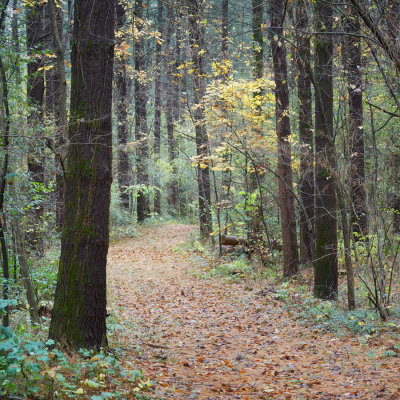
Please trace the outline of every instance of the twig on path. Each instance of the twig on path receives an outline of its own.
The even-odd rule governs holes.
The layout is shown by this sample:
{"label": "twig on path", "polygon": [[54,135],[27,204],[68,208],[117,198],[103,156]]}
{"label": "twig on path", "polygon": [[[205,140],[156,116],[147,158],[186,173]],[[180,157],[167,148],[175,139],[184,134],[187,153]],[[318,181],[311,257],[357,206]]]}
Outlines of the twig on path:
{"label": "twig on path", "polygon": [[170,349],[166,346],[161,345],[150,343],[143,343],[143,344],[153,348]]}

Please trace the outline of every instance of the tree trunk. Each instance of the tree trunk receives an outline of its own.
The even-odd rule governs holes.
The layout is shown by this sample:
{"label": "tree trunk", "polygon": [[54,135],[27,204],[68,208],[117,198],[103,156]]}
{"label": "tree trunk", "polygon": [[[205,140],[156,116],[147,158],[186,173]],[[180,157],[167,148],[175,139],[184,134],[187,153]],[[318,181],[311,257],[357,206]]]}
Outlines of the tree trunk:
{"label": "tree trunk", "polygon": [[15,65],[16,79],[18,84],[20,83],[21,77],[21,71],[19,63],[19,59],[21,52],[21,48],[19,34],[19,30],[18,26],[19,26],[18,16],[19,14],[17,10],[18,8],[18,0],[13,0],[12,7],[13,14],[12,15],[11,29],[12,33],[12,40],[14,48],[14,50],[18,58],[16,63]]}
{"label": "tree trunk", "polygon": [[[1,112],[1,119],[0,124],[2,132],[2,138],[3,161],[0,179],[0,242],[2,258],[2,269],[4,281],[3,286],[3,298],[6,302],[9,298],[9,268],[8,249],[7,249],[4,226],[4,205],[7,181],[7,176],[9,168],[9,156],[10,134],[10,129],[11,117],[9,105],[8,82],[5,67],[0,54],[0,75],[1,87],[0,98],[2,107]],[[3,317],[3,327],[9,327],[9,318],[8,305],[6,305]],[[8,4],[2,4],[4,8],[0,23],[0,32],[3,33],[4,29],[3,25],[4,11]]]}
{"label": "tree trunk", "polygon": [[[155,58],[156,66],[156,72],[154,84],[154,97],[155,95],[154,104],[154,148],[153,146],[156,163],[160,160],[161,140],[161,112],[162,108],[161,97],[161,72],[162,50],[162,45],[161,41],[157,41],[156,46],[156,54]],[[157,21],[158,31],[163,35],[163,0],[158,0],[157,5]],[[154,212],[160,215],[161,213],[161,196],[160,187],[157,187],[154,197]],[[157,163],[157,178],[159,178],[159,167]],[[159,186],[159,179],[157,179],[157,183]]]}
{"label": "tree trunk", "polygon": [[[27,37],[27,48],[29,57],[30,57],[27,68],[28,77],[27,88],[27,95],[29,103],[36,108],[31,114],[28,119],[32,132],[39,131],[32,136],[28,158],[28,170],[34,186],[33,190],[40,192],[41,187],[44,183],[44,166],[42,158],[44,146],[43,145],[44,139],[39,132],[41,132],[40,126],[43,122],[43,108],[44,92],[45,88],[44,83],[44,73],[38,69],[43,67],[43,58],[38,51],[42,42],[43,31],[42,27],[43,23],[43,6],[35,2],[35,4],[26,6],[27,22],[26,21]],[[43,246],[40,228],[44,213],[44,209],[42,203],[34,206],[32,214],[32,224],[29,228],[31,233],[28,236],[28,242],[32,249],[41,252],[43,251]]]}
{"label": "tree trunk", "polygon": [[[139,186],[137,196],[137,221],[142,222],[150,215],[150,204],[146,188],[149,182],[147,167],[148,159],[147,115],[147,86],[141,75],[145,70],[145,55],[144,40],[141,36],[136,39],[134,53],[136,75],[135,76],[135,128],[136,152],[137,182]],[[135,25],[138,30],[142,29],[143,5],[143,0],[136,0],[134,9]]]}
{"label": "tree trunk", "polygon": [[315,23],[317,32],[315,46],[315,90],[318,97],[315,108],[316,178],[316,206],[315,215],[316,257],[314,263],[314,295],[319,298],[326,299],[336,299],[338,287],[337,233],[335,186],[334,170],[335,164],[335,157],[333,131],[333,88],[332,75],[333,53],[332,20],[333,19],[332,4],[317,0],[315,4]]}
{"label": "tree trunk", "polygon": [[107,345],[106,330],[106,262],[109,240],[109,216],[112,157],[111,113],[114,46],[114,0],[74,0],[74,22],[71,59],[72,66],[71,87],[71,105],[69,138],[70,142],[68,152],[65,185],[64,227],[62,233],[60,263],[49,337],[65,345],[75,349],[84,348],[98,348]]}
{"label": "tree trunk", "polygon": [[176,22],[174,15],[172,6],[170,4],[167,8],[167,25],[165,39],[165,47],[167,54],[165,58],[166,91],[166,119],[168,142],[168,158],[171,170],[170,177],[168,184],[168,206],[170,214],[175,214],[177,210],[178,200],[178,184],[176,178],[176,167],[175,163],[176,155],[176,146],[174,134],[174,123],[177,117],[176,112],[176,103],[175,98],[176,94],[174,86],[174,73],[176,73],[176,60],[174,60],[173,48],[171,44],[172,34],[172,29]]}
{"label": "tree trunk", "polygon": [[[251,159],[250,166],[250,170],[248,184],[249,188],[246,199],[246,203],[249,203],[249,198],[254,197],[254,203],[247,204],[246,208],[251,209],[248,213],[249,224],[248,229],[248,236],[251,252],[256,252],[260,256],[262,251],[263,243],[263,239],[261,231],[262,221],[262,199],[259,194],[258,181],[258,173],[254,159]],[[262,31],[263,17],[263,0],[252,0],[252,28],[253,40],[252,44],[253,48],[253,76],[254,80],[258,80],[262,78],[264,73],[264,65],[263,61],[264,51],[264,40]],[[261,137],[263,134],[262,124],[258,124],[254,129],[254,136]],[[254,98],[261,97],[264,93],[261,87],[253,93]],[[262,112],[261,106],[258,106],[256,111],[259,116]]]}
{"label": "tree trunk", "polygon": [[[229,60],[229,25],[229,0],[222,0],[221,11],[221,47],[222,63],[226,63],[226,60]],[[223,200],[230,202],[231,192],[231,186],[232,172],[229,168],[226,170],[222,171],[222,180]],[[226,166],[230,165],[232,157],[227,148],[222,155],[223,161],[223,165]],[[222,230],[226,235],[228,232],[227,226],[229,222],[229,208],[225,208],[225,229]],[[228,74],[223,74],[222,77],[223,82],[226,83]],[[222,108],[224,112],[228,111],[226,106],[222,103]],[[228,124],[225,124],[223,128],[224,131],[229,129]],[[221,137],[221,142],[225,141],[224,140],[224,136],[222,132]],[[220,213],[220,207],[216,210]]]}
{"label": "tree trunk", "polygon": [[203,121],[205,112],[202,100],[205,94],[205,86],[206,88],[204,60],[203,54],[205,53],[204,38],[204,28],[200,22],[201,12],[198,0],[188,0],[189,14],[188,18],[189,22],[190,44],[192,62],[194,71],[193,74],[194,98],[193,115],[193,121],[195,125],[196,145],[198,164],[197,170],[198,188],[200,233],[203,238],[207,239],[212,231],[211,208],[211,194],[210,177],[208,161],[209,146],[206,128]]}
{"label": "tree trunk", "polygon": [[54,88],[56,95],[54,98],[54,105],[56,132],[55,137],[56,166],[57,170],[56,175],[56,221],[58,230],[61,231],[63,224],[64,202],[64,178],[63,173],[66,154],[66,145],[68,125],[67,104],[67,88],[65,68],[65,52],[69,36],[67,32],[63,38],[62,20],[62,16],[59,9],[56,5],[54,0],[49,0],[48,6],[49,8],[49,14],[53,47],[56,55],[54,73],[53,77],[54,81]]}
{"label": "tree trunk", "polygon": [[181,87],[178,67],[180,66],[181,62],[181,34],[182,16],[182,12],[179,10],[176,11],[175,36],[175,50],[173,68],[173,79],[174,95],[173,97],[174,101],[173,105],[174,111],[174,118],[175,122],[178,122],[181,116],[181,109],[180,105],[181,101]]}
{"label": "tree trunk", "polygon": [[314,248],[314,149],[313,138],[312,105],[311,80],[306,67],[306,63],[310,61],[310,37],[304,33],[309,27],[309,22],[307,12],[307,6],[308,0],[298,0],[296,4],[296,19],[295,23],[297,47],[296,58],[296,64],[298,72],[297,89],[298,89],[299,121],[300,146],[301,150],[300,158],[300,179],[299,188],[302,207],[300,210],[300,262],[310,262],[313,260]]}
{"label": "tree trunk", "polygon": [[351,233],[347,215],[348,215],[345,199],[345,195],[342,189],[341,190],[340,182],[336,181],[336,190],[341,216],[342,229],[345,260],[346,275],[347,281],[347,287],[348,291],[347,295],[348,301],[348,309],[353,311],[356,307],[355,296],[354,274],[351,255],[351,241],[350,239]]}
{"label": "tree trunk", "polygon": [[[116,105],[118,122],[117,125],[118,147],[118,182],[120,194],[120,200],[122,208],[128,211],[130,206],[128,188],[130,185],[131,169],[131,165],[128,152],[127,145],[129,137],[128,118],[128,113],[130,100],[129,91],[129,80],[127,68],[127,54],[123,52],[116,57],[116,84],[118,96]],[[116,3],[116,23],[118,31],[122,32],[125,28],[126,18],[126,12],[123,4],[119,0]],[[123,33],[122,40],[128,40]]]}
{"label": "tree trunk", "polygon": [[278,139],[278,163],[279,185],[279,196],[281,215],[282,238],[283,250],[284,272],[283,270],[284,277],[291,277],[297,273],[299,261],[298,255],[297,236],[292,177],[291,150],[289,139],[291,132],[289,112],[289,97],[286,52],[284,44],[283,31],[283,24],[284,20],[283,11],[283,3],[279,0],[271,0],[271,44],[273,63],[274,76],[276,87],[275,91],[276,103],[276,128]]}
{"label": "tree trunk", "polygon": [[350,12],[345,22],[345,31],[348,35],[345,36],[346,71],[348,83],[349,101],[349,114],[350,156],[350,163],[351,199],[352,203],[351,212],[351,220],[353,228],[354,237],[355,241],[367,234],[368,226],[368,220],[365,187],[364,143],[363,119],[361,57],[361,40],[358,36],[360,35],[360,25],[359,18],[353,7],[349,7]]}
{"label": "tree trunk", "polygon": [[38,307],[36,297],[32,283],[29,268],[26,252],[25,245],[25,240],[23,232],[23,228],[19,225],[15,225],[16,244],[16,248],[22,281],[25,289],[27,301],[29,306],[29,311],[31,322],[40,323],[40,320],[38,312]]}
{"label": "tree trunk", "polygon": [[229,54],[228,45],[228,34],[229,12],[229,0],[222,0],[221,15],[221,38],[222,44],[221,48],[222,54],[223,59],[228,59]]}

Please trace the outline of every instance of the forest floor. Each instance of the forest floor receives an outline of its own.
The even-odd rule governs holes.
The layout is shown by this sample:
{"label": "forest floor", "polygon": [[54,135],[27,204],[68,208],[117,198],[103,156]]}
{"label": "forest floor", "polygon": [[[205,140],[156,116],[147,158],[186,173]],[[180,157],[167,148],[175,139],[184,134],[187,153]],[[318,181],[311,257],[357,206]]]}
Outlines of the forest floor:
{"label": "forest floor", "polygon": [[294,321],[285,305],[273,296],[258,289],[248,290],[240,283],[229,283],[220,278],[202,279],[192,272],[198,267],[183,245],[196,235],[196,226],[172,224],[158,227],[143,228],[138,238],[125,239],[112,243],[109,253],[109,265],[110,299],[119,327],[111,338],[111,344],[123,348],[122,356],[128,367],[138,369],[156,383],[151,396],[158,399],[206,400],[229,399],[317,399],[321,400],[346,399],[400,399],[400,357],[378,357],[390,347],[389,339],[378,336],[364,343],[359,337],[349,334],[337,336]]}

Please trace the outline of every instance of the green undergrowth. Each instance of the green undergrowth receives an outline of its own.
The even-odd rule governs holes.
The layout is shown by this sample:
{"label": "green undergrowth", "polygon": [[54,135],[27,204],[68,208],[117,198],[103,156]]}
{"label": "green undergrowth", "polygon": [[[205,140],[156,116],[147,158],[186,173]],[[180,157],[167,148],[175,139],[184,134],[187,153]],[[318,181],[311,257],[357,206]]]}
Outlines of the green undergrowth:
{"label": "green undergrowth", "polygon": [[368,338],[372,336],[386,331],[398,334],[400,331],[400,321],[399,323],[400,311],[398,308],[391,308],[391,321],[382,321],[376,311],[365,304],[349,312],[345,307],[344,302],[338,301],[327,301],[314,298],[310,292],[308,286],[296,285],[286,282],[274,288],[271,292],[271,296],[280,301],[284,304],[292,318],[307,326],[337,334],[348,334],[359,335]]}
{"label": "green undergrowth", "polygon": [[51,339],[44,343],[34,339],[29,334],[17,335],[9,328],[0,327],[0,398],[52,399],[87,399],[94,400],[117,399],[135,399],[142,400],[150,398],[147,393],[154,385],[137,370],[128,370],[122,367],[116,353],[94,352],[82,350],[73,355],[67,355],[57,349]]}
{"label": "green undergrowth", "polygon": [[244,256],[241,256],[236,259],[229,260],[225,260],[221,263],[215,263],[209,266],[198,271],[196,275],[202,278],[206,279],[218,277],[223,278],[229,281],[236,282],[240,281],[244,279],[250,279],[255,277],[255,272],[250,262],[246,260]]}
{"label": "green undergrowth", "polygon": [[257,262],[257,257],[253,255],[253,259],[249,259],[247,255],[242,252],[238,245],[237,251],[233,253],[224,255],[220,257],[218,246],[212,247],[197,239],[193,239],[181,246],[179,251],[184,251],[190,254],[192,262],[194,266],[193,275],[199,278],[203,279],[220,278],[226,281],[235,283],[243,281],[247,286],[251,287],[251,282],[258,283],[264,279],[273,280],[277,279],[277,272],[281,267],[278,265],[270,265],[267,268],[262,266],[260,262]]}

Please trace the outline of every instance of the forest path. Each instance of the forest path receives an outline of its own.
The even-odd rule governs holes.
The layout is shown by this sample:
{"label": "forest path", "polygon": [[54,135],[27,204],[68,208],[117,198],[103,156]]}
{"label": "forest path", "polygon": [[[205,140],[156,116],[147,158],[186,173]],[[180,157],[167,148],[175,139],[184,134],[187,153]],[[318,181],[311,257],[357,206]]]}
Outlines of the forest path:
{"label": "forest path", "polygon": [[197,232],[195,226],[173,224],[152,228],[143,228],[140,238],[126,239],[110,245],[109,264],[110,301],[118,316],[120,327],[110,341],[124,350],[124,362],[130,362],[131,368],[143,370],[144,374],[157,382],[154,398],[184,400],[249,399],[317,399],[321,400],[346,399],[400,399],[399,385],[400,363],[395,358],[375,359],[366,354],[370,349],[362,346],[359,339],[350,337],[339,337],[308,328],[293,322],[281,303],[272,296],[258,295],[257,290],[246,291],[241,284],[229,284],[221,279],[199,279],[191,273],[195,266],[181,245]]}

